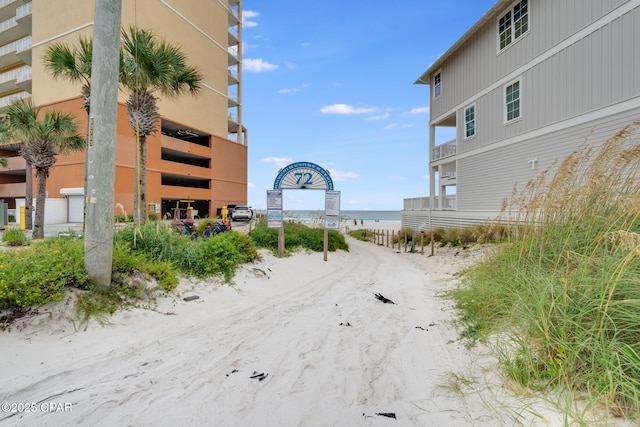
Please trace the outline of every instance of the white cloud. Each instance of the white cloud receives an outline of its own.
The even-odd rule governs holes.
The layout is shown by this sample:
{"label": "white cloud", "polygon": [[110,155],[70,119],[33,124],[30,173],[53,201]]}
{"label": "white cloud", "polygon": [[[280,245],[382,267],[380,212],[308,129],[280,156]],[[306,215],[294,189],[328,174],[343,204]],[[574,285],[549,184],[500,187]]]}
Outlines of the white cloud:
{"label": "white cloud", "polygon": [[360,175],[354,172],[348,172],[338,171],[334,169],[328,169],[329,172],[331,177],[332,181],[346,181],[352,179],[358,178],[359,176]]}
{"label": "white cloud", "polygon": [[244,10],[242,13],[242,26],[246,28],[259,26],[258,25],[258,23],[252,20],[252,18],[256,18],[259,16],[259,12],[252,11],[248,10]]}
{"label": "white cloud", "polygon": [[345,104],[333,104],[321,108],[321,112],[324,114],[361,114],[372,113],[378,110],[374,107],[356,107]]}
{"label": "white cloud", "polygon": [[392,123],[382,128],[385,130],[405,129],[410,128],[414,126],[414,124],[410,124],[406,123],[405,124],[397,123]]}
{"label": "white cloud", "polygon": [[381,120],[386,119],[390,117],[390,115],[389,113],[385,113],[385,114],[374,116],[367,117],[366,120]]}
{"label": "white cloud", "polygon": [[268,157],[260,160],[261,163],[269,163],[273,164],[278,167],[281,168],[288,165],[288,164],[292,163],[292,159],[290,158]]}
{"label": "white cloud", "polygon": [[260,58],[254,59],[245,58],[242,62],[245,71],[252,72],[257,72],[257,73],[265,71],[269,71],[277,69],[279,65],[272,64],[265,61]]}
{"label": "white cloud", "polygon": [[297,87],[291,88],[286,88],[278,90],[279,95],[280,94],[288,94],[300,92],[309,87],[311,85],[307,83],[303,83],[303,84]]}
{"label": "white cloud", "polygon": [[426,107],[419,107],[411,109],[408,114],[419,114],[428,113],[430,110],[429,106],[424,106]]}
{"label": "white cloud", "polygon": [[247,185],[247,187],[252,188],[256,187],[255,186],[255,184],[251,182],[248,182]]}

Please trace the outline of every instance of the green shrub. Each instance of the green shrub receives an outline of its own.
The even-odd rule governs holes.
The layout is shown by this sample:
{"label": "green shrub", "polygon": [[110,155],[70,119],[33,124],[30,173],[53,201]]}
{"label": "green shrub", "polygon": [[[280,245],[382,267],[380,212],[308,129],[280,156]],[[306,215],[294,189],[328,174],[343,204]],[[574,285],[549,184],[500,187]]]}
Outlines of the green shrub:
{"label": "green shrub", "polygon": [[0,307],[6,308],[12,306],[27,307],[61,299],[66,286],[84,287],[88,284],[89,279],[84,268],[83,253],[83,241],[75,240],[45,239],[27,248],[8,251],[0,251]]}
{"label": "green shrub", "polygon": [[29,244],[29,239],[22,230],[15,228],[11,228],[4,231],[3,238],[3,242],[6,242],[10,246],[23,246]]}
{"label": "green shrub", "polygon": [[[321,228],[312,228],[303,224],[284,222],[285,246],[285,250],[293,250],[300,247],[306,249],[318,252],[324,251],[324,230]],[[264,221],[259,223],[250,235],[256,246],[259,247],[269,249],[275,252],[278,248],[278,229],[272,228],[267,228],[267,223]],[[328,251],[344,250],[348,252],[349,248],[344,238],[344,236],[335,230],[328,230]]]}
{"label": "green shrub", "polygon": [[234,231],[228,231],[206,239],[194,239],[176,232],[169,226],[158,223],[141,226],[129,226],[117,234],[116,239],[119,244],[127,247],[130,251],[156,263],[161,262],[171,263],[183,273],[201,276],[220,274],[230,280],[238,264],[252,261],[258,256],[252,239],[245,235]]}

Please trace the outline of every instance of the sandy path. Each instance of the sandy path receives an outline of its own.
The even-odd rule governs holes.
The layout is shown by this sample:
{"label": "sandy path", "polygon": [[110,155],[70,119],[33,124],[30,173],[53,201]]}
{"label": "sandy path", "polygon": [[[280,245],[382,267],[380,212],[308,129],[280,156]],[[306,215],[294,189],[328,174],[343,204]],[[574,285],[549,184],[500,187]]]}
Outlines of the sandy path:
{"label": "sandy path", "polygon": [[[406,257],[421,255],[397,254],[388,249],[350,239],[351,252],[329,253],[328,263],[322,260],[322,254],[300,254],[279,260],[267,252],[258,264],[243,267],[236,276],[236,287],[209,284],[181,285],[181,296],[199,294],[200,300],[167,299],[154,311],[136,309],[117,314],[109,327],[92,324],[87,330],[76,331],[62,319],[43,319],[48,325],[30,325],[22,331],[1,334],[0,377],[4,382],[0,390],[0,402],[36,402],[36,412],[18,414],[0,413],[0,425],[133,425],[284,426],[440,426],[495,425],[478,412],[481,405],[448,395],[441,387],[447,373],[470,365],[469,353],[457,342],[447,303],[436,296],[443,281]],[[43,412],[41,405],[50,403],[71,405],[71,411]],[[379,292],[397,304],[383,304],[372,294]],[[249,377],[255,372],[269,374],[263,381]],[[375,414],[396,413],[397,421]]]}

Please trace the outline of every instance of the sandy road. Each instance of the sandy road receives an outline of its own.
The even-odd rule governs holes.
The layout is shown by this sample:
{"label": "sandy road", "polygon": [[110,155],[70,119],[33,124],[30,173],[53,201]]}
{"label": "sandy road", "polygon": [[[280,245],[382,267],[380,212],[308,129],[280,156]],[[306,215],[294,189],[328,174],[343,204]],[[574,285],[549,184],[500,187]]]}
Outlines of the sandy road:
{"label": "sandy road", "polygon": [[[298,254],[281,260],[266,252],[260,262],[242,267],[235,278],[235,286],[186,282],[179,287],[180,298],[163,300],[155,311],[135,309],[116,314],[109,326],[94,325],[76,331],[65,317],[53,317],[26,326],[22,331],[0,334],[0,358],[0,402],[36,403],[36,411],[24,413],[0,413],[0,425],[271,426],[438,426],[495,425],[481,413],[479,402],[470,402],[441,388],[448,373],[470,364],[470,356],[457,341],[446,300],[434,297],[444,284],[404,254],[350,239],[351,252],[330,253],[326,263],[320,254]],[[41,404],[70,404],[71,411],[51,412]],[[373,296],[378,292],[396,303],[384,304]],[[186,303],[180,297],[197,294],[200,299]],[[395,413],[396,421],[376,413]]]}

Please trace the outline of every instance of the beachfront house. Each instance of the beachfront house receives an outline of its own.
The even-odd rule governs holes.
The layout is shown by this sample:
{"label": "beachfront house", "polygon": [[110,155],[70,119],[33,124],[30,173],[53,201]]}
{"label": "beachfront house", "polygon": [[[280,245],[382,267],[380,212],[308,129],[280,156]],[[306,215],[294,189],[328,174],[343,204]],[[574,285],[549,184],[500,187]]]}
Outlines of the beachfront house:
{"label": "beachfront house", "polygon": [[[470,29],[414,82],[429,86],[430,102],[429,137],[429,196],[405,199],[402,217],[402,226],[424,231],[430,227],[459,227],[486,222],[498,216],[504,200],[510,196],[515,184],[521,189],[526,183],[585,143],[600,145],[634,120],[640,119],[640,0],[500,0]],[[456,136],[439,139],[439,134],[448,134]]]}

